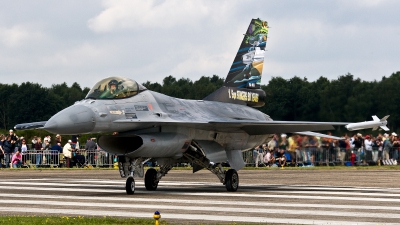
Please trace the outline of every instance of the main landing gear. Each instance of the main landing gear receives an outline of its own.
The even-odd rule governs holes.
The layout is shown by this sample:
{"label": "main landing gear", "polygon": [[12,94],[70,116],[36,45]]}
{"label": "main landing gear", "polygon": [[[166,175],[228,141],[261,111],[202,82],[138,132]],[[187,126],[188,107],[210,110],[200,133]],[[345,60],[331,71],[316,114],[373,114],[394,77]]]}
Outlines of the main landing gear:
{"label": "main landing gear", "polygon": [[[135,178],[144,178],[145,188],[150,191],[155,191],[161,178],[167,174],[168,172],[178,161],[173,159],[166,158],[162,159],[158,159],[161,165],[159,170],[150,167],[144,174],[144,164],[151,158],[141,158],[131,159],[124,156],[120,156],[118,164],[121,177],[126,178],[126,193],[130,195],[134,194],[135,190]],[[233,192],[237,191],[239,184],[239,177],[237,171],[234,169],[225,170],[220,163],[217,164],[211,163],[209,159],[200,151],[198,145],[197,148],[191,146],[187,151],[183,153],[183,157],[179,160],[186,162],[191,162],[193,166],[193,173],[203,168],[204,168],[215,174],[223,185],[225,185],[227,191]]]}
{"label": "main landing gear", "polygon": [[133,161],[126,157],[122,156],[118,158],[119,171],[122,178],[126,178],[126,194],[130,195],[134,194],[135,190],[135,178],[142,178],[144,177],[144,181],[146,189],[152,191],[156,190],[159,182],[161,178],[167,174],[169,170],[173,167],[175,161],[166,160],[162,161],[165,162],[160,167],[158,171],[153,168],[149,168],[144,176],[144,164],[151,158],[146,159],[142,158],[133,159]]}
{"label": "main landing gear", "polygon": [[197,168],[196,170],[192,170],[195,172],[203,168],[204,168],[215,174],[219,179],[221,183],[225,185],[227,191],[234,192],[238,190],[239,184],[239,177],[237,171],[234,169],[224,170],[221,164],[216,164],[210,163],[210,160],[198,149],[202,149],[197,145],[194,146],[192,145],[184,154],[183,152],[184,157],[188,160],[193,164],[193,168]]}
{"label": "main landing gear", "polygon": [[164,159],[165,160],[159,159],[158,161],[162,163],[159,170],[157,170],[153,168],[149,168],[146,172],[146,173],[144,177],[144,181],[146,189],[150,191],[154,191],[157,189],[160,179],[167,174],[169,170],[171,170],[175,162],[174,160]]}
{"label": "main landing gear", "polygon": [[148,169],[145,175],[145,176],[144,180],[146,189],[152,191],[156,190],[158,186],[159,180],[157,178],[157,171],[153,168],[149,168],[151,169]]}

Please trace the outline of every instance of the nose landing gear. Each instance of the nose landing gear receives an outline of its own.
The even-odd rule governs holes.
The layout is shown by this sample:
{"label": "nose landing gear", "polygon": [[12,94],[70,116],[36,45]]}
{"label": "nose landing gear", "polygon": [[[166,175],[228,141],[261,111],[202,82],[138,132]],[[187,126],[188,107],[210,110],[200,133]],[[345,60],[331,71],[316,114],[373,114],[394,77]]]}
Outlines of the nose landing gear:
{"label": "nose landing gear", "polygon": [[126,181],[126,193],[129,195],[133,195],[135,191],[135,181],[133,177],[131,176],[129,176]]}
{"label": "nose landing gear", "polygon": [[237,173],[235,169],[230,169],[226,172],[225,177],[225,184],[227,191],[233,192],[237,191],[237,190],[239,186],[239,178]]}

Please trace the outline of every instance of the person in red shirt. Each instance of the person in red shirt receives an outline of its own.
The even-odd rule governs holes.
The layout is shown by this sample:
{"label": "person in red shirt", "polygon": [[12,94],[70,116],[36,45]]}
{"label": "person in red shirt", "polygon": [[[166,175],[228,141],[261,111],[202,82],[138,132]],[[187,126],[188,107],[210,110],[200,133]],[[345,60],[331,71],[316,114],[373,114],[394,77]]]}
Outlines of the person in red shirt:
{"label": "person in red shirt", "polygon": [[13,156],[11,162],[12,162],[12,166],[13,168],[17,168],[21,167],[22,163],[22,155],[18,149],[15,154]]}

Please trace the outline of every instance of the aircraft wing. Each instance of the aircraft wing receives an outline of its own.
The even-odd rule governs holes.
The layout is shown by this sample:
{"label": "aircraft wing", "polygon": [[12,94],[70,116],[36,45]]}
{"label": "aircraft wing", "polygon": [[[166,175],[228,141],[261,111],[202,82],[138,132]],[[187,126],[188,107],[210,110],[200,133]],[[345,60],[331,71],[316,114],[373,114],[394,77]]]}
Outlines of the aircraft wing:
{"label": "aircraft wing", "polygon": [[17,130],[22,130],[35,129],[39,129],[43,128],[47,121],[41,121],[39,122],[26,123],[20,124],[15,125],[14,129]]}
{"label": "aircraft wing", "polygon": [[210,122],[211,124],[222,125],[225,127],[232,127],[230,128],[239,127],[243,130],[250,135],[258,135],[278,133],[289,133],[300,132],[313,131],[328,130],[332,130],[335,128],[332,126],[337,125],[341,126],[349,123],[335,122],[319,122],[297,121],[238,121],[236,122]]}
{"label": "aircraft wing", "polygon": [[146,121],[142,121],[127,119],[121,119],[113,122],[122,123],[139,123],[143,126],[149,127],[166,125],[170,126],[174,126],[193,127],[207,130],[211,130],[229,132],[235,132],[239,130],[243,130],[250,135],[258,135],[280,133],[309,132],[307,131],[333,130],[335,125],[340,126],[350,124],[347,122],[319,122],[297,121],[266,121],[244,120],[220,121],[199,122],[197,121],[175,121],[171,120],[167,121],[151,121],[153,122]]}

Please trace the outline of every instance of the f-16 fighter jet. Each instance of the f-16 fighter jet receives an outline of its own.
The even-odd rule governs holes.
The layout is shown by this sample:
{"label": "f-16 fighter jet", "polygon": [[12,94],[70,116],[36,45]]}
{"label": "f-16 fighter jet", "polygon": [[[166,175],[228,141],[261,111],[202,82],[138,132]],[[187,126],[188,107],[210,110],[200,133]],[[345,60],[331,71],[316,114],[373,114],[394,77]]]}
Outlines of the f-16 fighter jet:
{"label": "f-16 fighter jet", "polygon": [[[219,89],[202,100],[188,100],[176,98],[148,90],[134,80],[122,77],[112,77],[106,78],[96,83],[84,99],[52,116],[48,121],[20,124],[15,126],[16,130],[26,129],[41,128],[53,133],[77,135],[87,133],[109,133],[98,137],[98,143],[101,148],[109,153],[118,155],[118,163],[120,176],[126,179],[126,194],[133,194],[135,190],[135,179],[144,178],[146,190],[156,190],[160,179],[167,174],[171,168],[179,163],[191,163],[194,172],[205,169],[215,174],[228,191],[236,191],[239,186],[239,177],[237,171],[246,166],[241,153],[270,140],[275,133],[300,132],[308,134],[312,131],[329,130],[333,129],[333,125],[345,125],[349,123],[333,122],[274,121],[267,115],[254,108],[264,106],[265,93],[260,87],[268,29],[268,23],[259,19],[252,19],[248,28],[223,86]],[[149,168],[144,174],[144,164],[149,160],[156,160],[160,169]],[[228,161],[231,168],[227,170],[221,165]],[[320,134],[312,132],[312,136]]]}

